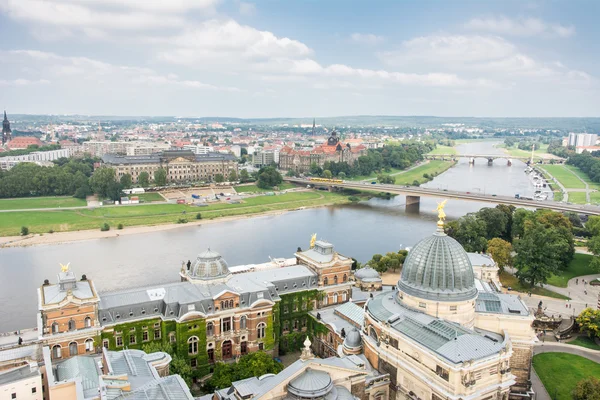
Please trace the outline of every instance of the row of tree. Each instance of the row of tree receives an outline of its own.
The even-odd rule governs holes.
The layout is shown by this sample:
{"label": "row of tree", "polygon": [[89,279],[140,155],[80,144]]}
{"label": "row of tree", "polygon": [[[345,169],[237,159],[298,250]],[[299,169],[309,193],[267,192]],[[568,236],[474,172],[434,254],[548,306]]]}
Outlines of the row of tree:
{"label": "row of tree", "polygon": [[591,154],[585,152],[581,154],[574,154],[570,155],[568,161],[567,159],[567,164],[573,165],[577,167],[587,174],[593,182],[600,182],[600,158],[595,157]]}
{"label": "row of tree", "polygon": [[374,269],[380,273],[384,273],[390,270],[394,272],[402,268],[404,262],[408,254],[408,250],[401,250],[397,252],[389,252],[384,255],[378,254],[373,255],[372,259],[367,262],[366,265]]}

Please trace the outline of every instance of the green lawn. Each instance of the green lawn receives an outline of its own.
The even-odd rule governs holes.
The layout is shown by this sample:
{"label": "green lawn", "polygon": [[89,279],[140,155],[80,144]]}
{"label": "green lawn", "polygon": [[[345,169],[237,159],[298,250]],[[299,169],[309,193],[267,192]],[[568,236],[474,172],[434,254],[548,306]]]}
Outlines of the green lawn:
{"label": "green lawn", "polygon": [[426,173],[430,175],[435,174],[439,174],[445,171],[454,165],[456,163],[452,161],[432,160],[427,163],[413,169],[397,175],[395,175],[395,184],[402,185],[412,185],[415,180],[419,181],[419,183],[423,183],[429,181],[422,176]]}
{"label": "green lawn", "polygon": [[403,170],[395,168],[390,168],[389,172],[384,171],[382,172],[374,172],[367,176],[360,176],[348,177],[344,180],[353,181],[372,180],[376,180],[378,175],[391,175],[401,173],[405,170]]}
{"label": "green lawn", "polygon": [[568,192],[568,202],[575,204],[586,204],[587,202],[586,196],[585,192]]}
{"label": "green lawn", "polygon": [[547,164],[549,165],[537,166],[543,169],[556,178],[565,188],[570,189],[580,189],[585,188],[585,184],[573,173],[562,165],[553,165]]}
{"label": "green lawn", "polygon": [[592,255],[576,253],[573,259],[566,270],[561,272],[559,275],[554,275],[549,278],[547,283],[554,286],[561,287],[567,287],[567,284],[570,279],[580,276],[593,274],[598,272],[590,268],[590,263],[593,257]]}
{"label": "green lawn", "polygon": [[201,213],[203,219],[209,219],[227,216],[255,214],[270,211],[291,209],[349,202],[347,195],[340,193],[332,193],[324,191],[311,191],[307,192],[290,193],[274,196],[262,196],[250,198],[239,204],[230,204],[225,202],[213,204],[206,207],[201,207],[179,204],[158,204],[100,207],[92,210],[86,209],[50,211],[11,212],[3,213],[0,219],[0,236],[13,236],[19,234],[21,226],[28,226],[30,233],[45,233],[51,230],[56,232],[89,229],[98,229],[105,222],[114,228],[121,222],[124,226],[147,225],[153,225],[175,223],[181,218],[194,220],[197,213]]}
{"label": "green lawn", "polygon": [[159,193],[155,192],[150,192],[146,193],[138,194],[133,194],[129,196],[138,196],[141,202],[142,201],[147,203],[150,202],[161,202],[166,201]]}
{"label": "green lawn", "polygon": [[[531,150],[522,150],[515,147],[510,148],[506,148],[504,143],[495,146],[498,148],[502,148],[505,152],[514,157],[531,157]],[[534,151],[534,159],[544,158],[550,155],[547,152],[548,144],[541,144],[539,149]]]}
{"label": "green lawn", "polygon": [[591,193],[590,194],[590,201],[592,204],[596,204],[600,203],[600,192],[593,192]]}
{"label": "green lawn", "polygon": [[545,288],[538,287],[532,288],[525,284],[521,284],[517,278],[513,275],[506,272],[500,273],[500,280],[504,288],[506,288],[510,286],[512,290],[520,292],[525,293],[531,292],[533,294],[566,300],[570,298]]}
{"label": "green lawn", "polygon": [[553,191],[553,201],[555,201],[559,202],[563,200],[563,195],[562,191],[558,190],[559,191]]}
{"label": "green lawn", "polygon": [[599,345],[592,339],[586,336],[578,336],[578,337],[571,341],[565,343],[569,344],[583,347],[595,350],[600,350],[600,345]]}
{"label": "green lawn", "polygon": [[26,209],[45,208],[72,207],[86,206],[87,204],[86,199],[79,199],[72,197],[36,197],[34,198],[1,199],[0,200],[0,210],[9,210]]}
{"label": "green lawn", "polygon": [[533,357],[533,367],[544,385],[548,393],[553,399],[564,400],[568,400],[572,399],[572,392],[580,380],[591,376],[600,377],[600,364],[596,363],[581,356],[564,353],[539,353]]}
{"label": "green lawn", "polygon": [[[237,193],[257,193],[272,192],[274,189],[266,189],[258,188],[254,183],[249,185],[245,185],[235,186],[234,188]],[[291,183],[283,182],[278,186],[280,190],[285,190],[297,187],[297,186]]]}
{"label": "green lawn", "polygon": [[449,154],[453,155],[457,154],[457,152],[455,148],[450,146],[438,145],[435,149],[428,153],[427,154],[435,155],[442,154]]}
{"label": "green lawn", "polygon": [[587,183],[590,189],[596,190],[600,190],[600,184],[591,181],[591,180],[587,174],[579,169],[579,168],[574,166],[565,164],[564,167],[571,171],[580,178],[586,183]]}

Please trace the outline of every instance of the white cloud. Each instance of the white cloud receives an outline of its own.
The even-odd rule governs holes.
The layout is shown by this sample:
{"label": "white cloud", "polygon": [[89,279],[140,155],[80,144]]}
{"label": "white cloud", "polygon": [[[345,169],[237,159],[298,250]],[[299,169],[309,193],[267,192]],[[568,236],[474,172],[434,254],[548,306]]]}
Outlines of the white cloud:
{"label": "white cloud", "polygon": [[498,34],[518,36],[535,36],[544,35],[548,36],[569,37],[575,34],[575,28],[572,26],[566,26],[559,24],[554,24],[548,23],[538,18],[522,18],[512,19],[501,15],[496,17],[491,17],[475,18],[467,22],[464,26],[468,29],[481,32],[489,32]]}
{"label": "white cloud", "polygon": [[257,10],[256,5],[253,3],[240,1],[238,5],[239,12],[240,14],[248,16],[252,16],[256,14]]}
{"label": "white cloud", "polygon": [[375,45],[380,43],[384,41],[386,39],[382,36],[377,35],[373,34],[369,34],[353,33],[350,36],[351,40],[358,43],[371,45]]}
{"label": "white cloud", "polygon": [[18,78],[17,79],[9,80],[0,80],[0,86],[19,86],[40,85],[45,85],[50,83],[50,81],[45,79],[32,80],[28,79]]}

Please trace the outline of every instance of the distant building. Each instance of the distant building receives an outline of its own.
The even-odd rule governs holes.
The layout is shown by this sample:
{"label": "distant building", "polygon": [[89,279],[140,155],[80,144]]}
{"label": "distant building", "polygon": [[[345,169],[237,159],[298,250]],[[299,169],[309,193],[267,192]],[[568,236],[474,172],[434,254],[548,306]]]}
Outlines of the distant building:
{"label": "distant building", "polygon": [[87,141],[83,143],[83,149],[84,153],[88,153],[93,156],[97,157],[101,157],[107,154],[127,154],[127,148],[133,145],[133,142],[117,141],[114,142],[110,141]]}
{"label": "distant building", "polygon": [[10,141],[11,141],[12,137],[10,125],[10,123],[7,117],[6,111],[4,111],[4,116],[2,128],[2,137],[1,144],[4,145]]}
{"label": "distant building", "polygon": [[231,152],[237,157],[241,157],[241,146],[237,145],[232,145],[230,148]]}
{"label": "distant building", "polygon": [[182,149],[187,150],[194,152],[192,153],[197,154],[204,155],[215,152],[214,147],[210,146],[198,145],[193,145],[189,144],[191,145],[184,145]]}
{"label": "distant building", "polygon": [[126,154],[129,156],[139,156],[148,155],[170,149],[170,145],[167,143],[137,143],[134,145],[126,148]]}
{"label": "distant building", "polygon": [[279,152],[272,150],[263,150],[262,151],[260,147],[259,150],[255,151],[252,155],[252,165],[258,168],[271,165],[272,163],[277,163],[276,158],[279,159]]}
{"label": "distant building", "polygon": [[576,153],[579,154],[584,153],[582,152],[586,151],[590,153],[597,151],[600,151],[600,146],[577,146],[576,149]]}
{"label": "distant building", "polygon": [[52,165],[51,162],[60,158],[66,158],[71,157],[74,153],[74,148],[62,148],[60,149],[47,151],[33,152],[25,155],[0,157],[0,169],[5,170],[9,170],[20,163],[26,162],[35,163],[39,165]]}
{"label": "distant building", "polygon": [[598,134],[580,133],[576,133],[570,132],[568,138],[568,145],[574,147],[581,147],[592,146],[596,145],[598,138]]}
{"label": "distant building", "polygon": [[42,400],[44,397],[41,373],[36,362],[31,363],[0,373],[0,399],[9,399]]}
{"label": "distant building", "polygon": [[32,145],[43,146],[43,142],[39,138],[31,136],[19,136],[11,139],[6,145],[9,150],[13,150],[26,149]]}
{"label": "distant building", "polygon": [[282,170],[293,170],[297,172],[301,172],[308,171],[313,163],[321,167],[328,161],[333,162],[346,162],[350,165],[361,156],[367,154],[367,148],[362,144],[352,147],[350,143],[344,143],[340,141],[335,130],[333,130],[326,143],[311,150],[296,150],[287,146],[282,149],[279,156],[279,165]]}
{"label": "distant building", "polygon": [[104,164],[115,169],[118,178],[128,173],[137,184],[140,172],[147,172],[152,180],[157,169],[164,168],[167,172],[167,182],[213,181],[216,175],[220,174],[227,178],[232,170],[237,174],[238,163],[233,155],[225,154],[214,154],[198,155],[186,150],[170,150],[143,156],[126,156],[111,154],[106,154],[102,158]]}

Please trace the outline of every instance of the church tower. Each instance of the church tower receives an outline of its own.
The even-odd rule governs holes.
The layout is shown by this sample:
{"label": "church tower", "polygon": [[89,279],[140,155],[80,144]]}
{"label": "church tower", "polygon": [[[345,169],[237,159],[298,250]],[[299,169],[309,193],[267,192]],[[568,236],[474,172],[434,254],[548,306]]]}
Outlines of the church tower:
{"label": "church tower", "polygon": [[4,111],[4,117],[2,127],[2,145],[4,145],[9,142],[12,138],[11,132],[10,123],[7,117],[6,111]]}
{"label": "church tower", "polygon": [[316,122],[314,118],[313,119],[312,134],[313,138],[315,135],[315,126],[316,128],[315,122]]}

